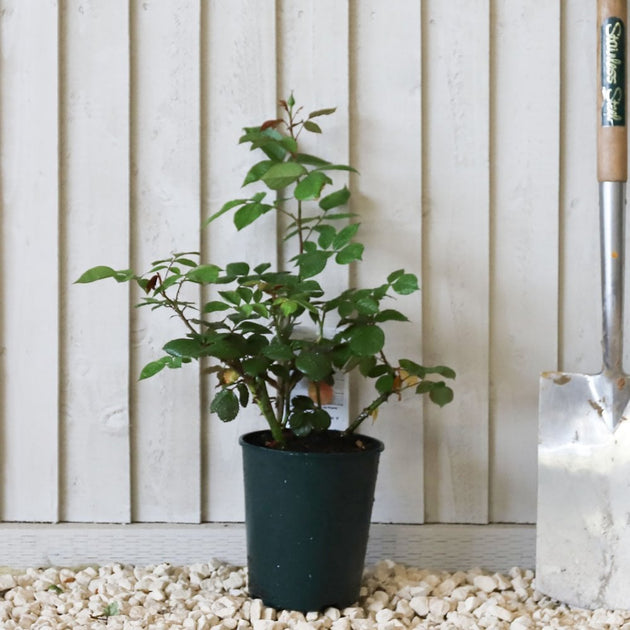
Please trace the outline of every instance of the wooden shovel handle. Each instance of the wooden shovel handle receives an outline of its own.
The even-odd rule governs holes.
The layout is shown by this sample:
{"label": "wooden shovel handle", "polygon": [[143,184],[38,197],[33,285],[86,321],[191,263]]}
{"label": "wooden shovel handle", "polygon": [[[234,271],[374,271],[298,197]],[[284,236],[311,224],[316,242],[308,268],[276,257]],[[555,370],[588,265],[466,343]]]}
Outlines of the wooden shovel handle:
{"label": "wooden shovel handle", "polygon": [[626,0],[598,0],[598,92],[598,180],[622,182],[627,181],[627,138],[626,115],[626,39],[627,5]]}

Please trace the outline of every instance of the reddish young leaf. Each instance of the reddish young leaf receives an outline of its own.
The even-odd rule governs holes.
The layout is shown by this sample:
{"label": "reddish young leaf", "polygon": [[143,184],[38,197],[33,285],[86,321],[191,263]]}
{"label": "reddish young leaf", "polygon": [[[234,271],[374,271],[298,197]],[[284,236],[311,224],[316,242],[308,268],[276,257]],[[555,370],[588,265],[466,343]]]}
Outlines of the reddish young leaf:
{"label": "reddish young leaf", "polygon": [[276,127],[283,122],[282,119],[276,119],[274,120],[268,120],[263,123],[260,128],[260,131],[263,131],[269,128],[274,128]]}
{"label": "reddish young leaf", "polygon": [[160,280],[160,276],[159,274],[155,274],[154,276],[150,278],[145,287],[145,293],[149,293],[154,290],[157,285],[158,281]]}

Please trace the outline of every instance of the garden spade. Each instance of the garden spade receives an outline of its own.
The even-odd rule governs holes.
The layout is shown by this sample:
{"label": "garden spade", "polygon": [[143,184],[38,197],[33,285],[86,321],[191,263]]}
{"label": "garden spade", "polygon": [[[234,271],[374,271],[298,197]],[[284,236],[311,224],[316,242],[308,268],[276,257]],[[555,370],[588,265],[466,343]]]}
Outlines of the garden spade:
{"label": "garden spade", "polygon": [[543,593],[570,604],[586,608],[630,608],[630,379],[623,371],[622,362],[625,184],[627,177],[627,142],[625,102],[626,0],[598,0],[598,164],[603,332],[603,369],[596,375],[559,372],[543,373],[540,380],[539,416],[537,554],[536,588]]}

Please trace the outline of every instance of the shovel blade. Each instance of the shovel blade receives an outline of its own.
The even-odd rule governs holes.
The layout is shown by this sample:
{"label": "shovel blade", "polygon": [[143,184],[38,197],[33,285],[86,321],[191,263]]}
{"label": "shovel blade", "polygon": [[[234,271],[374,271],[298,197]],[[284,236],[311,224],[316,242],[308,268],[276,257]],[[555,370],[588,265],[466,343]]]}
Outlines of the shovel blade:
{"label": "shovel blade", "polygon": [[606,376],[563,373],[545,373],[540,380],[540,402],[536,587],[543,593],[567,603],[584,608],[613,608],[630,609],[630,422],[626,421],[627,408],[630,391],[624,379],[611,379]]}

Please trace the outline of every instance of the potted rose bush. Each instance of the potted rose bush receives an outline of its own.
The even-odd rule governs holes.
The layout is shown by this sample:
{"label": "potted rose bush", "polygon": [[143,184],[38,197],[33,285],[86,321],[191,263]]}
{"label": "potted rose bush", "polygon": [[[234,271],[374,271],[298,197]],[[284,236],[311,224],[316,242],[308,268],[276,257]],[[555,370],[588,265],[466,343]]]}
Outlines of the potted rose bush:
{"label": "potted rose bush", "polygon": [[[446,381],[456,376],[449,366],[425,366],[407,357],[393,360],[387,355],[384,324],[408,319],[393,307],[393,298],[418,291],[417,276],[400,269],[384,274],[371,288],[350,288],[331,296],[320,281],[322,272],[333,267],[360,264],[365,248],[357,239],[360,224],[347,208],[351,193],[347,186],[335,188],[331,174],[355,169],[301,151],[300,135],[321,132],[319,121],[335,109],[320,109],[306,114],[291,98],[280,102],[282,117],[245,129],[240,141],[262,157],[246,172],[243,188],[257,182],[264,190],[230,200],[208,219],[208,224],[230,213],[237,230],[246,229],[270,211],[284,215],[287,241],[293,243],[294,254],[287,268],[274,268],[266,261],[253,266],[240,260],[221,266],[201,261],[197,253],[175,253],[156,261],[144,274],[102,266],[87,270],[77,281],[84,283],[109,278],[122,282],[136,282],[145,294],[140,306],[168,310],[182,321],[182,336],[165,342],[163,354],[144,367],[139,378],[151,378],[166,368],[177,368],[207,357],[218,380],[209,410],[226,423],[236,419],[241,408],[256,404],[268,428],[241,436],[244,460],[250,594],[275,607],[314,610],[329,605],[346,606],[356,600],[362,574],[381,442],[355,431],[384,404],[407,393],[425,395],[442,407],[454,397]],[[374,397],[343,430],[331,430],[326,401],[335,376],[354,371],[374,383]],[[200,306],[185,299],[187,285],[213,285],[215,297]]]}

